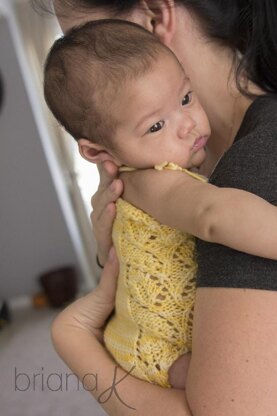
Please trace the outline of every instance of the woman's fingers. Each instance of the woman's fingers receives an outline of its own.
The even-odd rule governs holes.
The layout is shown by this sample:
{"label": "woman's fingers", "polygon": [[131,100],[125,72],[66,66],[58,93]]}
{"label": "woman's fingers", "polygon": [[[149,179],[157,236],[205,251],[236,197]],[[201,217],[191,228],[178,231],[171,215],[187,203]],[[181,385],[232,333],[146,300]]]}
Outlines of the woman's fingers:
{"label": "woman's fingers", "polygon": [[116,177],[118,173],[118,168],[115,164],[110,161],[106,161],[102,163],[98,165],[97,165],[100,177],[99,188],[98,187],[99,190],[104,189],[104,190],[110,186],[112,182]]}
{"label": "woman's fingers", "polygon": [[119,265],[114,246],[112,247],[109,252],[108,258],[105,264],[100,280],[99,284],[97,289],[101,292],[101,297],[102,295],[104,300],[108,303],[114,303],[115,295],[117,286],[117,282],[119,271]]}
{"label": "woman's fingers", "polygon": [[94,334],[101,343],[103,340],[103,329],[108,318],[114,309],[115,299],[119,269],[117,257],[113,246],[109,253],[109,255],[101,276],[98,286],[89,294],[80,300],[77,322],[80,327],[88,330]]}
{"label": "woman's fingers", "polygon": [[116,210],[115,203],[109,203],[104,210],[100,216],[99,216],[93,211],[91,215],[91,219],[96,240],[97,244],[97,254],[99,262],[103,266],[106,262],[109,251],[112,245],[112,229],[113,223],[115,216]]}
{"label": "woman's fingers", "polygon": [[91,219],[97,243],[99,260],[102,265],[105,263],[110,249],[112,245],[112,228],[116,210],[115,209],[115,202],[121,194],[123,190],[123,184],[121,180],[115,178],[118,172],[118,167],[108,160],[99,166],[100,182],[98,190],[93,196],[91,200],[93,211],[91,214]]}
{"label": "woman's fingers", "polygon": [[92,214],[95,218],[93,219],[99,221],[104,213],[107,207],[111,202],[115,202],[121,194],[123,190],[123,182],[119,179],[114,179],[110,185],[106,188],[98,188],[97,192],[92,196],[91,201],[92,206],[93,210]]}
{"label": "woman's fingers", "polygon": [[60,342],[61,336],[60,338],[61,331],[67,328],[72,328],[84,330],[94,334],[101,343],[103,338],[102,330],[107,320],[114,308],[115,296],[117,284],[117,279],[119,271],[118,260],[113,247],[111,250],[104,268],[102,274],[99,284],[93,291],[72,303],[67,308],[62,311],[54,321],[52,328],[52,332],[53,340],[55,345]]}

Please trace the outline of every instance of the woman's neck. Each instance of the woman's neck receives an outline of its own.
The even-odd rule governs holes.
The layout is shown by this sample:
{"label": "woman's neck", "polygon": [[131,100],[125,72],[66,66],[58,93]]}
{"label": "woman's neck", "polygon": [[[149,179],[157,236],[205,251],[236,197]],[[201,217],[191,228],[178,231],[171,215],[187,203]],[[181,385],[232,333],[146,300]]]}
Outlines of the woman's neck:
{"label": "woman's neck", "polygon": [[230,94],[229,98],[222,101],[221,105],[217,105],[215,108],[211,108],[210,114],[211,114],[209,119],[212,127],[212,134],[210,139],[209,139],[207,151],[207,157],[201,168],[201,173],[209,176],[217,163],[222,156],[232,145],[244,118],[246,111],[254,100],[237,93],[235,94]]}

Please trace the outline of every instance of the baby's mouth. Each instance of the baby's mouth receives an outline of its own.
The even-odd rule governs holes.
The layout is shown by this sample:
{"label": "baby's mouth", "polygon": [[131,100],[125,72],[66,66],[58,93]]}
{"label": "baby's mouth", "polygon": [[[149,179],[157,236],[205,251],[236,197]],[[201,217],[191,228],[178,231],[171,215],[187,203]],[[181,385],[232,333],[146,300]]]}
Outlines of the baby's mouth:
{"label": "baby's mouth", "polygon": [[195,152],[196,152],[201,149],[204,148],[208,140],[208,136],[199,136],[195,141],[192,147],[192,151]]}

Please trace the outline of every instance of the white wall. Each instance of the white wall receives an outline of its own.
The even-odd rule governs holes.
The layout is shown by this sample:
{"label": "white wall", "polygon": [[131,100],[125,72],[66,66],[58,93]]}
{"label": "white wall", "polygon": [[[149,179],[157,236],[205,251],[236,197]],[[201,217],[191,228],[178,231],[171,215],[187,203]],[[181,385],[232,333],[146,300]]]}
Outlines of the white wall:
{"label": "white wall", "polygon": [[0,115],[0,298],[4,298],[33,293],[38,289],[37,278],[40,273],[50,269],[68,264],[74,264],[77,268],[80,263],[69,230],[64,218],[59,199],[57,195],[42,146],[27,94],[24,85],[7,22],[4,18],[0,18],[0,70],[5,83],[5,99],[3,111]]}

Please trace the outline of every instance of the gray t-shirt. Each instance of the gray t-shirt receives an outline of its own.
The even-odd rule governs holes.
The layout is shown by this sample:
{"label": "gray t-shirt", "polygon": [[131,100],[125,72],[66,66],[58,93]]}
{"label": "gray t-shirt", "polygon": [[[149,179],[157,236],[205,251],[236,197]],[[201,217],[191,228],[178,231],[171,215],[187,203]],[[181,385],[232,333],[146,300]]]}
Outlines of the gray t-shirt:
{"label": "gray t-shirt", "polygon": [[[249,108],[244,118],[243,122],[232,146],[223,156],[220,160],[210,178],[209,182],[219,187],[230,187],[245,190],[255,194],[277,206],[277,95],[266,95],[256,98]],[[243,253],[218,244],[209,243],[197,240],[197,253],[199,267],[197,279],[197,287],[220,287],[249,288],[271,290],[277,290],[277,261],[265,259]]]}

